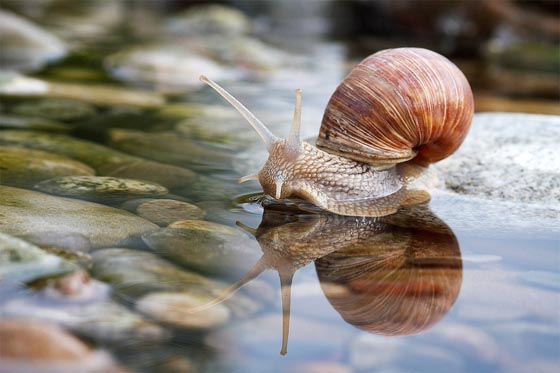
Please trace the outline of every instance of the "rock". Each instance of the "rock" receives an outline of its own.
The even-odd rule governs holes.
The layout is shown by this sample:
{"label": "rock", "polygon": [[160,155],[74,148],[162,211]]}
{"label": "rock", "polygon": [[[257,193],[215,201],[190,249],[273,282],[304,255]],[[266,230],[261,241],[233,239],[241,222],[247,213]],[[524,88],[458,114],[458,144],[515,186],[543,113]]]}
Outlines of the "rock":
{"label": "rock", "polygon": [[205,231],[211,233],[217,233],[225,235],[240,236],[240,231],[235,228],[212,222],[201,220],[180,220],[174,222],[168,226],[168,228],[181,229],[193,230],[200,231]]}
{"label": "rock", "polygon": [[92,105],[77,100],[46,98],[38,100],[24,102],[15,106],[11,111],[15,114],[25,116],[37,117],[60,121],[74,121],[86,119],[96,115],[97,111]]}
{"label": "rock", "polygon": [[73,301],[88,302],[104,300],[108,298],[110,291],[110,287],[106,284],[91,278],[87,272],[83,271],[76,271],[57,278],[47,280],[44,287],[41,289],[41,293],[45,296],[52,299],[56,298],[68,301]]}
{"label": "rock", "polygon": [[51,134],[35,131],[7,131],[0,131],[0,144],[30,148],[64,155],[70,158],[78,160],[94,168],[102,175],[118,177],[130,177],[155,182],[164,186],[172,188],[185,187],[198,178],[196,174],[188,169],[149,161],[120,152],[92,142],[76,139],[69,136],[58,134]]}
{"label": "rock", "polygon": [[158,107],[164,104],[165,100],[162,96],[156,93],[104,85],[88,85],[72,83],[65,83],[50,81],[45,81],[40,79],[27,77],[14,73],[0,73],[0,96],[15,97],[36,97],[55,98],[77,100],[99,106],[130,106],[149,109]]}
{"label": "rock", "polygon": [[471,131],[458,151],[450,157],[435,165],[445,181],[445,187],[460,194],[492,200],[536,204],[549,207],[560,208],[560,150],[557,139],[560,138],[560,116],[551,116],[527,114],[484,113],[475,115]]}
{"label": "rock", "polygon": [[160,162],[183,167],[184,166],[194,169],[200,169],[207,172],[209,169],[220,170],[228,170],[231,166],[231,160],[232,154],[223,149],[198,143],[172,132],[165,132],[151,133],[133,130],[119,129],[115,129],[110,132],[111,144],[118,149],[130,154],[147,158]]}
{"label": "rock", "polygon": [[4,70],[9,70],[30,71],[37,70],[49,62],[59,59],[66,55],[67,51],[67,46],[60,40],[46,31],[27,20],[12,13],[2,10],[0,12],[0,44],[2,44],[2,52],[0,58],[0,64]]}
{"label": "rock", "polygon": [[0,281],[5,280],[15,282],[30,282],[41,278],[59,275],[75,271],[78,267],[74,264],[57,256],[50,254],[35,246],[23,240],[0,233]]}
{"label": "rock", "polygon": [[105,247],[115,245],[127,238],[153,230],[158,227],[146,220],[125,211],[89,202],[57,197],[37,192],[4,186],[0,186],[0,232],[23,238],[35,236],[43,232],[64,237],[69,234],[81,234],[89,240],[93,248]]}
{"label": "rock", "polygon": [[187,292],[194,295],[205,296],[215,293],[223,288],[223,284],[209,279],[196,273],[182,269],[149,252],[117,248],[98,250],[92,254],[93,260],[92,275],[99,279],[111,283],[117,294],[136,297],[152,292]]}
{"label": "rock", "polygon": [[26,237],[27,240],[34,243],[42,248],[46,250],[49,249],[54,253],[55,252],[73,257],[77,258],[81,257],[80,253],[85,253],[90,251],[92,247],[90,240],[84,235],[80,233],[68,232],[63,235],[57,232],[37,232],[35,233],[29,233]]}
{"label": "rock", "polygon": [[247,193],[248,187],[244,185],[240,185],[235,179],[222,179],[215,177],[200,175],[194,182],[187,187],[177,190],[176,193],[195,201],[227,201],[228,205],[232,199],[243,193]]}
{"label": "rock", "polygon": [[11,300],[0,305],[0,316],[23,320],[33,320],[56,323],[68,328],[74,332],[98,343],[130,346],[152,344],[159,344],[169,339],[170,335],[165,329],[146,320],[137,314],[109,299],[104,300],[86,301],[50,298],[47,303],[43,297],[22,297]]}
{"label": "rock", "polygon": [[0,348],[0,358],[2,362],[2,371],[11,372],[45,372],[49,371],[64,372],[122,372],[107,352],[93,349],[77,338],[57,326],[48,323],[32,322],[25,320],[1,320],[0,325],[0,340],[2,340],[2,348]]}
{"label": "rock", "polygon": [[103,175],[121,178],[135,178],[155,182],[164,186],[170,189],[183,188],[187,187],[197,180],[198,176],[195,172],[185,168],[154,162],[141,160],[135,161],[107,164],[99,167],[98,170]]}
{"label": "rock", "polygon": [[179,328],[188,329],[212,329],[223,325],[229,320],[230,310],[222,304],[218,304],[204,311],[193,313],[189,312],[189,309],[203,305],[209,302],[211,298],[205,297],[196,297],[186,293],[151,293],[139,299],[136,303],[136,309],[140,312],[159,322]]}
{"label": "rock", "polygon": [[36,189],[46,193],[69,197],[85,199],[93,201],[106,202],[113,202],[125,199],[138,197],[159,196],[167,194],[167,189],[158,184],[140,180],[95,176],[70,176],[66,177],[59,177],[43,181],[39,183],[35,186]]}
{"label": "rock", "polygon": [[139,47],[131,49],[126,49],[109,56],[105,60],[104,65],[111,75],[120,80],[133,84],[155,88],[161,91],[174,92],[182,92],[186,89],[192,90],[200,87],[203,83],[198,80],[202,70],[214,79],[219,80],[232,76],[231,72],[205,56],[197,54],[188,48],[178,46],[174,44],[162,44],[145,47]]}
{"label": "rock", "polygon": [[190,36],[197,33],[201,36],[205,36],[209,34],[218,34],[222,36],[248,33],[252,27],[250,19],[242,12],[234,8],[215,4],[209,4],[192,7],[172,17],[167,24],[167,28],[171,33],[176,34]]}
{"label": "rock", "polygon": [[205,212],[197,206],[184,202],[167,199],[155,199],[157,200],[147,201],[139,204],[136,209],[136,213],[140,216],[152,222],[161,226],[165,226],[177,221],[187,219],[201,219],[205,217]]}
{"label": "rock", "polygon": [[[206,299],[220,295],[226,289],[226,284],[206,277],[199,274],[179,267],[149,252],[117,248],[97,250],[92,256],[94,261],[91,273],[97,278],[112,284],[116,295],[128,299],[129,297],[136,298],[152,292],[180,292],[199,299]],[[242,292],[238,292],[224,303],[236,317],[246,317],[257,312],[262,308],[261,304],[245,296]]]}
{"label": "rock", "polygon": [[10,129],[35,130],[53,132],[66,132],[72,129],[70,125],[47,119],[35,117],[14,116],[10,115],[0,114],[0,129]]}
{"label": "rock", "polygon": [[55,154],[23,148],[6,146],[0,146],[0,184],[25,188],[30,188],[37,183],[44,180],[62,176],[85,175],[94,175],[95,171],[88,166],[80,162]]}
{"label": "rock", "polygon": [[238,276],[248,270],[252,264],[256,262],[262,254],[258,244],[240,231],[234,233],[226,229],[210,231],[205,227],[201,227],[194,225],[188,227],[184,225],[180,228],[165,228],[142,236],[145,243],[157,253],[185,266],[196,270],[215,275],[226,275],[230,277]]}

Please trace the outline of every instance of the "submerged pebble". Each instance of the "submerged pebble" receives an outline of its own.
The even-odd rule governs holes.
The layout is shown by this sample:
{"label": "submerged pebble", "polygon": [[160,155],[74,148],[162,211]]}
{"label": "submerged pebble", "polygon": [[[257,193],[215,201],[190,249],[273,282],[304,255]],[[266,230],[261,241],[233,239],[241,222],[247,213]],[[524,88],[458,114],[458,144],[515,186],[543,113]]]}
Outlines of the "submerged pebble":
{"label": "submerged pebble", "polygon": [[139,299],[136,303],[136,309],[142,313],[165,324],[180,328],[189,329],[209,329],[224,325],[229,319],[230,312],[228,308],[221,304],[216,305],[206,310],[193,313],[188,311],[193,308],[204,305],[210,301],[209,297],[196,296],[186,293],[169,293],[159,292],[149,294]]}
{"label": "submerged pebble", "polygon": [[227,229],[222,229],[209,231],[206,227],[202,227],[184,222],[180,228],[165,228],[142,236],[144,242],[157,253],[185,266],[214,275],[226,275],[230,277],[244,273],[255,263],[262,254],[257,243],[242,232],[238,231],[234,233]]}
{"label": "submerged pebble", "polygon": [[40,151],[17,147],[5,146],[0,146],[0,184],[26,188],[31,188],[37,183],[44,180],[62,176],[89,175],[94,175],[95,171],[88,166],[82,163],[60,155]]}
{"label": "submerged pebble", "polygon": [[167,194],[167,189],[158,184],[140,180],[109,177],[93,176],[69,176],[67,177],[60,177],[42,181],[35,186],[36,189],[46,193],[69,197],[78,198],[102,202],[112,202],[130,198],[146,196],[159,196]]}
{"label": "submerged pebble", "polygon": [[184,202],[168,199],[155,199],[157,200],[146,201],[139,204],[136,208],[136,214],[161,226],[165,226],[177,221],[187,219],[201,219],[205,217],[205,212],[197,206]]}
{"label": "submerged pebble", "polygon": [[90,202],[58,197],[33,191],[4,186],[0,186],[0,210],[2,214],[0,221],[0,231],[15,236],[24,238],[29,237],[34,242],[33,237],[40,237],[40,232],[49,232],[51,243],[57,236],[63,241],[68,234],[81,234],[89,240],[93,248],[104,247],[116,245],[130,237],[156,229],[157,225],[130,213],[122,210]]}
{"label": "submerged pebble", "polygon": [[[58,275],[75,271],[78,267],[74,264],[57,256],[48,253],[36,246],[18,238],[10,236],[0,232],[0,280],[4,280],[22,282],[29,282],[40,278]],[[0,226],[0,231],[4,230]]]}
{"label": "submerged pebble", "polygon": [[0,358],[2,362],[2,371],[11,372],[113,372],[123,372],[117,366],[109,354],[104,351],[94,349],[56,325],[26,320],[12,320],[8,319],[0,321],[0,339],[2,343],[0,350]]}
{"label": "submerged pebble", "polygon": [[93,117],[97,112],[94,106],[80,101],[68,99],[62,99],[47,98],[43,99],[24,102],[15,106],[12,110],[13,113],[18,115],[43,118],[65,122],[66,121],[74,121],[81,120]]}
{"label": "submerged pebble", "polygon": [[33,130],[52,132],[66,132],[71,130],[73,126],[60,122],[38,117],[19,116],[0,114],[0,129],[10,129]]}
{"label": "submerged pebble", "polygon": [[190,8],[170,18],[167,24],[167,28],[171,33],[185,35],[199,34],[202,36],[210,34],[229,35],[246,33],[250,31],[252,26],[251,21],[244,13],[235,8],[216,4],[206,4]]}

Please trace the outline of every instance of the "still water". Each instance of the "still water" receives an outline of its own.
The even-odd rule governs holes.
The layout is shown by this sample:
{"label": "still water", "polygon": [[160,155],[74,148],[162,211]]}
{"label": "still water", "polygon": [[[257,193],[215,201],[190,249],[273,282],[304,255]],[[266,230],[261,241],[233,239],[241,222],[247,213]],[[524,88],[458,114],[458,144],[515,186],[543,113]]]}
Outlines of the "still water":
{"label": "still water", "polygon": [[[153,34],[140,28],[119,38],[99,32],[80,41],[83,45],[59,60],[26,75],[52,83],[48,93],[3,94],[0,118],[1,193],[0,232],[5,233],[0,260],[0,321],[29,320],[59,324],[93,348],[103,350],[111,363],[132,371],[165,372],[553,372],[560,366],[560,253],[556,207],[490,200],[436,188],[429,203],[404,208],[384,218],[344,217],[322,212],[300,201],[279,201],[263,196],[257,183],[237,185],[236,178],[255,172],[266,159],[266,152],[249,126],[212,91],[195,83],[200,72],[220,80],[279,136],[286,136],[293,111],[293,88],[303,88],[303,137],[314,138],[329,96],[354,60],[348,60],[344,43],[315,40],[313,48],[285,50],[238,37],[240,48],[254,53],[253,59],[239,60],[236,51],[212,41],[203,48],[193,39],[170,52],[169,45],[179,41],[166,34],[154,42]],[[196,60],[190,76],[172,65],[192,52],[236,61],[241,68],[230,72]],[[16,358],[0,368],[12,372],[27,366]],[[141,64],[151,58],[158,63],[156,72]],[[104,371],[108,366],[92,363],[92,371]],[[37,159],[48,159],[56,168],[38,164]],[[274,58],[255,62],[254,58],[273,54]],[[3,86],[17,78],[3,76]],[[130,54],[128,42],[138,48]],[[63,19],[50,23],[64,26]]]}

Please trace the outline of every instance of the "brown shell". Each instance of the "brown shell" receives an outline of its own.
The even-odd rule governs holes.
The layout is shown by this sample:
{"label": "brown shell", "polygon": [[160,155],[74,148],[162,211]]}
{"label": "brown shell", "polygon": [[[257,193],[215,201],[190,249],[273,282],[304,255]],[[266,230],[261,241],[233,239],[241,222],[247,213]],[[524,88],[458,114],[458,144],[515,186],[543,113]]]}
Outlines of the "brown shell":
{"label": "brown shell", "polygon": [[450,155],[460,146],[470,127],[474,109],[472,91],[463,73],[450,61],[437,53],[422,48],[399,48],[380,51],[368,57],[355,67],[334,92],[326,108],[317,142],[319,148],[351,159],[376,165],[398,163],[414,158],[416,162],[424,165],[438,161]]}

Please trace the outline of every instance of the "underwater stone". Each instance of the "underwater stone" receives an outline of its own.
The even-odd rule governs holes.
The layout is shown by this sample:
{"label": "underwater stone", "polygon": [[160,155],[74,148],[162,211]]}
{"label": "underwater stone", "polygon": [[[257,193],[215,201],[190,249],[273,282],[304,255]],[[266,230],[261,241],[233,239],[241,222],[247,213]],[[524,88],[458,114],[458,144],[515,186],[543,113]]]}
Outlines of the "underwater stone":
{"label": "underwater stone", "polygon": [[74,336],[68,333],[58,326],[48,323],[25,320],[8,319],[0,321],[0,340],[2,340],[2,347],[0,351],[0,359],[2,363],[2,370],[8,372],[92,372],[96,371],[115,372],[122,371],[116,365],[108,353],[101,350],[95,350]]}
{"label": "underwater stone", "polygon": [[66,132],[71,130],[73,127],[67,124],[47,119],[35,117],[16,116],[0,114],[0,129],[10,129],[35,130],[53,132]]}
{"label": "underwater stone", "polygon": [[237,234],[222,231],[209,231],[204,228],[200,229],[194,225],[188,228],[165,228],[142,236],[143,240],[152,250],[161,255],[190,268],[215,275],[225,275],[229,277],[242,274],[249,269],[251,265],[255,263],[262,254],[257,243],[241,232]]}
{"label": "underwater stone", "polygon": [[165,226],[179,220],[190,219],[202,219],[206,215],[204,211],[197,206],[184,202],[168,199],[158,199],[144,202],[137,206],[136,213],[140,216],[161,226]]}
{"label": "underwater stone", "polygon": [[66,177],[59,177],[43,181],[39,183],[35,186],[36,189],[46,193],[68,197],[78,198],[102,202],[110,202],[137,197],[159,196],[167,194],[167,189],[158,184],[141,180],[96,176],[70,176]]}
{"label": "underwater stone", "polygon": [[90,202],[58,197],[33,191],[4,186],[0,186],[0,232],[23,238],[36,236],[41,232],[49,232],[51,240],[54,234],[63,238],[69,234],[81,234],[89,240],[93,248],[113,246],[130,237],[156,229],[157,225],[130,213],[122,210]]}
{"label": "underwater stone", "polygon": [[211,34],[227,35],[248,33],[252,27],[250,19],[241,11],[232,7],[215,4],[209,4],[192,7],[172,17],[168,22],[166,27],[168,31],[174,34],[190,36],[197,34],[204,36]]}
{"label": "underwater stone", "polygon": [[165,132],[151,133],[135,130],[115,129],[110,132],[111,144],[118,149],[130,154],[147,158],[160,162],[183,167],[187,166],[192,169],[200,169],[206,171],[210,169],[227,170],[231,168],[231,153],[223,149],[195,142],[176,133],[172,132]]}
{"label": "underwater stone", "polygon": [[45,98],[46,99],[35,100],[22,103],[17,105],[12,109],[12,113],[24,116],[37,117],[61,121],[73,121],[86,119],[95,115],[98,111],[91,105],[79,101],[67,99],[63,99]]}
{"label": "underwater stone", "polygon": [[4,70],[29,71],[37,70],[49,62],[56,60],[66,55],[67,51],[67,46],[59,39],[45,30],[29,21],[10,12],[0,10],[0,43],[2,46],[2,52],[0,55],[0,64]]}
{"label": "underwater stone", "polygon": [[159,292],[157,293],[151,293],[139,299],[136,303],[136,309],[140,312],[159,322],[179,328],[190,329],[209,329],[224,325],[229,320],[230,310],[221,303],[203,311],[194,313],[189,312],[189,309],[204,305],[212,299],[208,297],[196,296],[186,293],[169,293]]}
{"label": "underwater stone", "polygon": [[[71,272],[79,269],[76,265],[59,257],[46,252],[34,245],[18,238],[0,233],[0,280],[5,280],[17,282],[29,282],[40,278],[54,276]],[[0,211],[0,216],[4,215]]]}
{"label": "underwater stone", "polygon": [[5,146],[0,146],[0,184],[18,187],[29,188],[41,181],[61,176],[90,175],[94,175],[95,171],[88,166],[82,163],[60,155],[34,150],[24,148]]}

